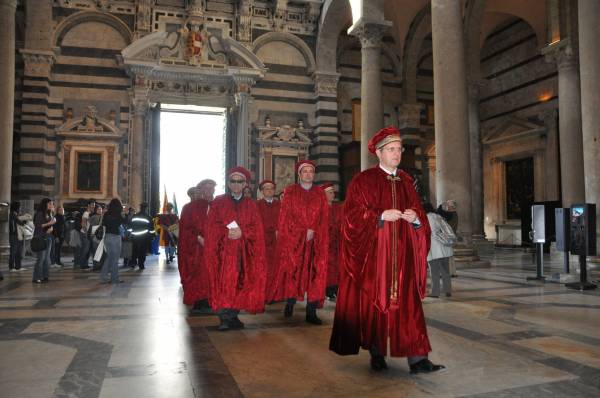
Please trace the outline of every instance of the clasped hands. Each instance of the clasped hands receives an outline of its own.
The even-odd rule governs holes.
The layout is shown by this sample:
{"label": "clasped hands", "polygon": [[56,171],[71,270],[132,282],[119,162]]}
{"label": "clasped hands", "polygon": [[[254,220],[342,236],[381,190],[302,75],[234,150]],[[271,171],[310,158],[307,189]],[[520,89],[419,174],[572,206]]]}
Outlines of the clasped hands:
{"label": "clasped hands", "polygon": [[237,227],[238,228],[233,228],[229,229],[228,234],[228,238],[234,240],[241,238],[242,234],[241,228]]}
{"label": "clasped hands", "polygon": [[417,218],[417,213],[412,209],[407,209],[403,212],[399,210],[395,209],[390,209],[384,211],[381,216],[381,220],[387,221],[394,222],[400,219],[402,219],[410,223],[414,223]]}

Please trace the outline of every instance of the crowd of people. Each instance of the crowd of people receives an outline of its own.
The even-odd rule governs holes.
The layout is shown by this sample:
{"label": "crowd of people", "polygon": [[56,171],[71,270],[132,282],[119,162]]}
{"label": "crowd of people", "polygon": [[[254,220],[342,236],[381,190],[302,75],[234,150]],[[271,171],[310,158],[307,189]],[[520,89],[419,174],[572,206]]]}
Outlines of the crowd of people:
{"label": "crowd of people", "polygon": [[114,198],[105,209],[91,200],[80,216],[65,218],[64,210],[47,197],[41,201],[33,217],[20,213],[18,203],[13,204],[10,217],[11,271],[20,269],[24,225],[32,220],[34,227],[31,246],[37,256],[33,274],[33,283],[48,282],[50,263],[61,264],[61,248],[65,241],[75,248],[74,266],[86,269],[92,256],[92,270],[99,270],[101,283],[119,283],[119,258],[124,257],[125,265],[143,270],[156,230],[160,231],[167,264],[177,260],[183,292],[183,301],[193,313],[214,313],[219,317],[219,331],[245,328],[238,316],[241,310],[251,314],[264,312],[266,305],[284,302],[283,317],[292,318],[297,301],[306,301],[306,323],[322,325],[317,312],[327,299],[337,302],[329,349],[341,355],[356,355],[361,347],[370,352],[372,370],[387,370],[386,356],[407,357],[411,373],[427,373],[445,369],[427,359],[431,348],[427,333],[422,303],[427,294],[428,264],[431,269],[431,296],[439,297],[441,276],[443,294],[451,296],[450,260],[456,236],[448,221],[456,226],[455,203],[445,202],[441,211],[435,211],[430,203],[422,204],[411,177],[399,168],[403,147],[399,129],[390,127],[380,130],[369,142],[369,151],[379,158],[379,165],[357,174],[348,187],[343,205],[336,202],[334,184],[326,183],[319,186],[314,183],[316,164],[310,160],[300,160],[296,165],[297,183],[287,186],[276,199],[276,184],[270,180],[261,181],[258,186],[262,197],[255,202],[250,188],[251,172],[240,166],[227,171],[227,193],[214,198],[216,182],[207,178],[188,190],[191,201],[185,205],[179,220],[171,204],[153,221],[144,203],[135,215],[132,208],[126,214],[120,201]]}
{"label": "crowd of people", "polygon": [[10,247],[9,272],[18,272],[23,270],[22,263],[24,254],[29,251],[36,257],[33,269],[32,282],[38,284],[50,282],[50,267],[65,267],[63,254],[66,246],[73,251],[73,268],[100,272],[101,283],[117,283],[121,281],[118,275],[119,258],[123,258],[123,265],[133,269],[137,267],[142,271],[145,267],[145,258],[148,253],[158,254],[151,242],[158,240],[157,233],[160,229],[160,215],[153,220],[148,214],[148,207],[145,203],[140,206],[140,212],[134,213],[133,207],[126,210],[118,198],[112,199],[107,206],[90,199],[82,209],[75,209],[66,216],[64,206],[57,206],[51,198],[43,198],[37,206],[33,215],[21,211],[21,204],[17,201],[11,203],[9,217],[9,241]]}

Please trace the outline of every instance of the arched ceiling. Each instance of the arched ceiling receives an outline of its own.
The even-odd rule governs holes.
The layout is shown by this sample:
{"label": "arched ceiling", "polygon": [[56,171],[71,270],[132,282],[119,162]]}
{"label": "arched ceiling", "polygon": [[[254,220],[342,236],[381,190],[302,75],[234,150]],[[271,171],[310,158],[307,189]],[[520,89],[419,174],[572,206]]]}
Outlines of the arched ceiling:
{"label": "arched ceiling", "polygon": [[406,37],[411,24],[416,16],[424,7],[429,5],[430,0],[385,0],[384,6],[385,18],[393,23],[393,25],[390,32],[396,43],[400,52],[404,47]]}
{"label": "arched ceiling", "polygon": [[485,6],[485,13],[482,20],[481,29],[480,45],[482,46],[487,36],[500,24],[513,16],[519,17],[528,23],[536,33],[538,46],[543,47],[546,43],[546,0],[529,0],[525,1],[519,0],[487,0]]}

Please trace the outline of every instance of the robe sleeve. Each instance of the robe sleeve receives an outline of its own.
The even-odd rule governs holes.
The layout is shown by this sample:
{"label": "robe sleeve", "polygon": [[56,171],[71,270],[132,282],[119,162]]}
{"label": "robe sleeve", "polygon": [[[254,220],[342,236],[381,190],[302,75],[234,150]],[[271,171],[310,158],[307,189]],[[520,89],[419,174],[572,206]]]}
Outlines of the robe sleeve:
{"label": "robe sleeve", "polygon": [[340,248],[344,270],[356,283],[361,284],[363,271],[369,256],[373,256],[377,246],[377,230],[380,217],[384,209],[377,208],[372,205],[379,202],[371,198],[377,189],[364,178],[358,178],[351,181],[343,208],[343,217],[341,223],[341,239],[344,243]]}

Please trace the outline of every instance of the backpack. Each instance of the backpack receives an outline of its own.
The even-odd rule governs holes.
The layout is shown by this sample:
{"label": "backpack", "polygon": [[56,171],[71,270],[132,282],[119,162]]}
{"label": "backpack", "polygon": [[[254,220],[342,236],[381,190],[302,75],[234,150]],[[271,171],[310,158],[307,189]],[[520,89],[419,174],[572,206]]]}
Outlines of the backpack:
{"label": "backpack", "polygon": [[450,226],[443,217],[439,216],[437,219],[440,227],[435,233],[435,238],[441,243],[446,246],[453,246],[457,241],[457,237],[454,232]]}

